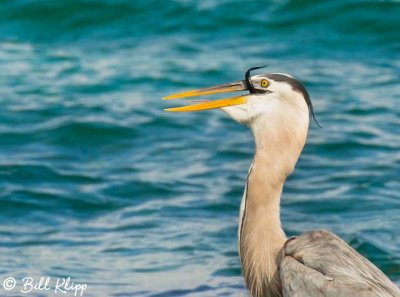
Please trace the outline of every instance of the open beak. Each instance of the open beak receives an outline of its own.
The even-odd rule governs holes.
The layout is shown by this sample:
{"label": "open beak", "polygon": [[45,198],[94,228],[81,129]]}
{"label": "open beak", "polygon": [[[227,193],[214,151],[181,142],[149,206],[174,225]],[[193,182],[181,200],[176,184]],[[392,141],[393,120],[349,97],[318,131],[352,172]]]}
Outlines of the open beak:
{"label": "open beak", "polygon": [[[162,99],[166,100],[179,99],[184,98],[201,96],[208,95],[219,94],[231,92],[243,91],[248,90],[244,81],[236,81],[236,82],[224,84],[202,89],[188,91],[167,96]],[[222,99],[212,101],[208,101],[192,105],[165,109],[165,111],[174,112],[181,112],[198,111],[203,110],[220,108],[228,106],[238,105],[243,104],[247,102],[247,95],[241,95],[243,96],[238,96]]]}

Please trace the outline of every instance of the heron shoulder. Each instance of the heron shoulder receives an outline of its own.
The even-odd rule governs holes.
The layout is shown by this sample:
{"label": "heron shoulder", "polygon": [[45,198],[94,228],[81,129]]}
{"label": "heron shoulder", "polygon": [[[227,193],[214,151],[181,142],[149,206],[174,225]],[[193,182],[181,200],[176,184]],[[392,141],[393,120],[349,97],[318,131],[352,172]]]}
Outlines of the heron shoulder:
{"label": "heron shoulder", "polygon": [[[316,230],[307,232],[297,237],[291,238],[286,241],[283,250],[284,258],[280,265],[280,276],[284,290],[291,290],[296,287],[298,291],[303,290],[305,295],[292,295],[295,296],[352,296],[380,296],[389,297],[400,296],[400,289],[395,285],[373,264],[361,255],[340,238],[331,232],[324,230]],[[320,290],[326,295],[319,295]]]}

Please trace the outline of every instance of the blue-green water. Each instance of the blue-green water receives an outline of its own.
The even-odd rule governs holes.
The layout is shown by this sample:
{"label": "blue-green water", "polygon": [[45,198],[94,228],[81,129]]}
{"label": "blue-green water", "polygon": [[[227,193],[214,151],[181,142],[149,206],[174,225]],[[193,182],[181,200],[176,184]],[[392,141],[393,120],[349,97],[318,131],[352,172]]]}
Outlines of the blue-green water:
{"label": "blue-green water", "polygon": [[[287,182],[282,202],[282,219],[285,230],[290,235],[317,228],[327,228],[338,234],[375,263],[396,282],[400,279],[400,1],[264,1],[206,0],[155,1],[103,0],[67,1],[2,0],[0,7],[0,295],[6,295],[1,282],[9,276],[19,279],[28,276],[71,277],[73,281],[88,284],[87,296],[247,296],[240,274],[236,234],[238,210],[248,166],[251,162],[253,145],[249,130],[233,122],[220,111],[185,114],[167,114],[162,109],[175,104],[159,100],[164,94],[241,79],[246,69],[253,66],[269,64],[269,71],[290,73],[304,82],[311,94],[317,117],[323,128],[311,127],[307,145],[294,173]],[[49,291],[37,292],[28,296],[55,296]],[[8,295],[25,296],[13,289]]]}

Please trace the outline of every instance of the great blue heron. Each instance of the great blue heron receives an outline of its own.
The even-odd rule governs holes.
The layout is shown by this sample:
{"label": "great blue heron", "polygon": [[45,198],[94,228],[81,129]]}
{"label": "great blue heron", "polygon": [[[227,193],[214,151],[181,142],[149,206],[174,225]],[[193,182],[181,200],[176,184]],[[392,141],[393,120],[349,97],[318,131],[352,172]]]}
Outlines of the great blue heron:
{"label": "great blue heron", "polygon": [[333,233],[321,230],[307,232],[295,238],[287,239],[281,227],[280,214],[280,199],[284,183],[288,175],[292,172],[304,146],[308,131],[310,115],[314,117],[309,94],[301,83],[290,75],[277,73],[272,73],[250,76],[250,72],[261,67],[248,69],[243,80],[198,90],[189,91],[168,96],[163,99],[173,99],[248,90],[250,94],[212,101],[203,102],[194,105],[166,109],[172,112],[194,111],[219,108],[226,112],[233,119],[250,127],[254,135],[256,147],[253,161],[249,171],[241,206],[238,232],[239,240],[239,254],[246,284],[253,297],[276,297],[280,296],[305,297],[333,296],[337,297],[360,296],[400,296],[400,289],[375,266]]}

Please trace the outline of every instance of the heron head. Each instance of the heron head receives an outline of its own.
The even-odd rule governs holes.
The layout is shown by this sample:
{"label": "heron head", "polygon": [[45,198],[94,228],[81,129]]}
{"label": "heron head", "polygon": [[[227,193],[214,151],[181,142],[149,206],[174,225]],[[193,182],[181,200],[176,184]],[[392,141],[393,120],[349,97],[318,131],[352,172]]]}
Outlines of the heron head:
{"label": "heron head", "polygon": [[[290,75],[278,73],[268,73],[251,76],[251,71],[264,67],[254,67],[246,71],[244,80],[237,81],[202,89],[193,90],[171,95],[164,97],[165,100],[200,96],[233,92],[248,91],[248,93],[228,98],[210,101],[203,100],[204,102],[192,105],[166,109],[166,111],[173,112],[186,112],[213,109],[220,109],[224,111],[232,118],[240,123],[252,126],[256,124],[260,119],[269,120],[273,118],[282,121],[292,120],[297,117],[304,122],[308,120],[309,114],[314,118],[313,110],[309,95],[303,84]],[[292,125],[297,125],[294,121]]]}

